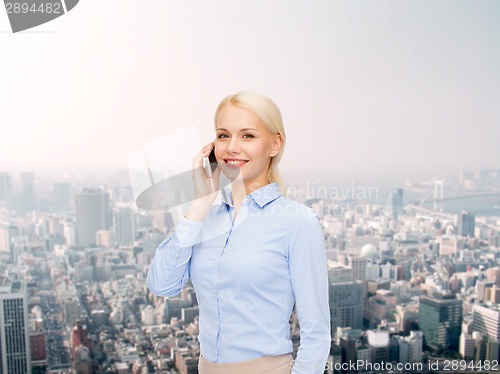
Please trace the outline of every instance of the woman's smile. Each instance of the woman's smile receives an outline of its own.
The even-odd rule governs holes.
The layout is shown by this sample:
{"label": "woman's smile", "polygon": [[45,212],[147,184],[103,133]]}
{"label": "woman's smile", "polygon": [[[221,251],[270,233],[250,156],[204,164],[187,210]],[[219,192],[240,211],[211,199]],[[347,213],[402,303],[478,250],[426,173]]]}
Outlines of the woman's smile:
{"label": "woman's smile", "polygon": [[228,166],[229,167],[233,168],[237,168],[241,167],[248,162],[248,160],[236,159],[232,159],[226,158],[228,159],[224,159],[224,161]]}

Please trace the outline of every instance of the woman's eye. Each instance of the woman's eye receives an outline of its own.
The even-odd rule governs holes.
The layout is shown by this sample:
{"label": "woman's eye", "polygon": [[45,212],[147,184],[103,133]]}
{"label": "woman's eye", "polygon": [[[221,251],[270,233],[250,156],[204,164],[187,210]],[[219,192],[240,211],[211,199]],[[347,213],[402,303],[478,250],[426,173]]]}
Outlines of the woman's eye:
{"label": "woman's eye", "polygon": [[254,138],[254,135],[250,134],[244,134],[243,137],[246,138]]}
{"label": "woman's eye", "polygon": [[220,134],[216,137],[219,139],[227,137],[227,135],[225,134]]}

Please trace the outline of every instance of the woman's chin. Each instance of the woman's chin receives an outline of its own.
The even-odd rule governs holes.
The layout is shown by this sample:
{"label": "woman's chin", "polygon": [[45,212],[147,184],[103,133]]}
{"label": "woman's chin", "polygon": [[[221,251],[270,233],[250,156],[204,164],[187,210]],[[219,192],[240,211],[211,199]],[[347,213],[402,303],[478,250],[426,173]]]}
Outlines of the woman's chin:
{"label": "woman's chin", "polygon": [[221,170],[222,172],[225,176],[227,178],[232,182],[243,182],[243,178],[240,170],[235,168],[226,168]]}

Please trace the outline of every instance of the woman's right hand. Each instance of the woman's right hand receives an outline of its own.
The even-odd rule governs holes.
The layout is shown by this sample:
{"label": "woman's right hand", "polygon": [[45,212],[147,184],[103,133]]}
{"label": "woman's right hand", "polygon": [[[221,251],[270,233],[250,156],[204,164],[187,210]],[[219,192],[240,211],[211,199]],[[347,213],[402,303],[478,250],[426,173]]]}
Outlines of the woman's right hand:
{"label": "woman's right hand", "polygon": [[190,209],[186,218],[195,220],[202,221],[216,197],[218,192],[219,184],[220,168],[218,165],[210,177],[208,176],[203,166],[203,158],[209,156],[214,146],[213,141],[203,147],[193,158],[193,180],[196,200],[192,203]]}

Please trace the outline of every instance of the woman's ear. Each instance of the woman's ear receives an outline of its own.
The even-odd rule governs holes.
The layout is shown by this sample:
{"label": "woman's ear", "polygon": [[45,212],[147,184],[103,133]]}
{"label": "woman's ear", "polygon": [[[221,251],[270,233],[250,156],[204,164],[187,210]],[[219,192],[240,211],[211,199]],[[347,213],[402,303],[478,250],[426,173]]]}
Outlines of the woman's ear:
{"label": "woman's ear", "polygon": [[283,138],[282,140],[281,134],[278,133],[274,138],[273,143],[273,148],[271,153],[271,157],[275,157],[279,152],[280,148],[281,149],[283,142]]}

